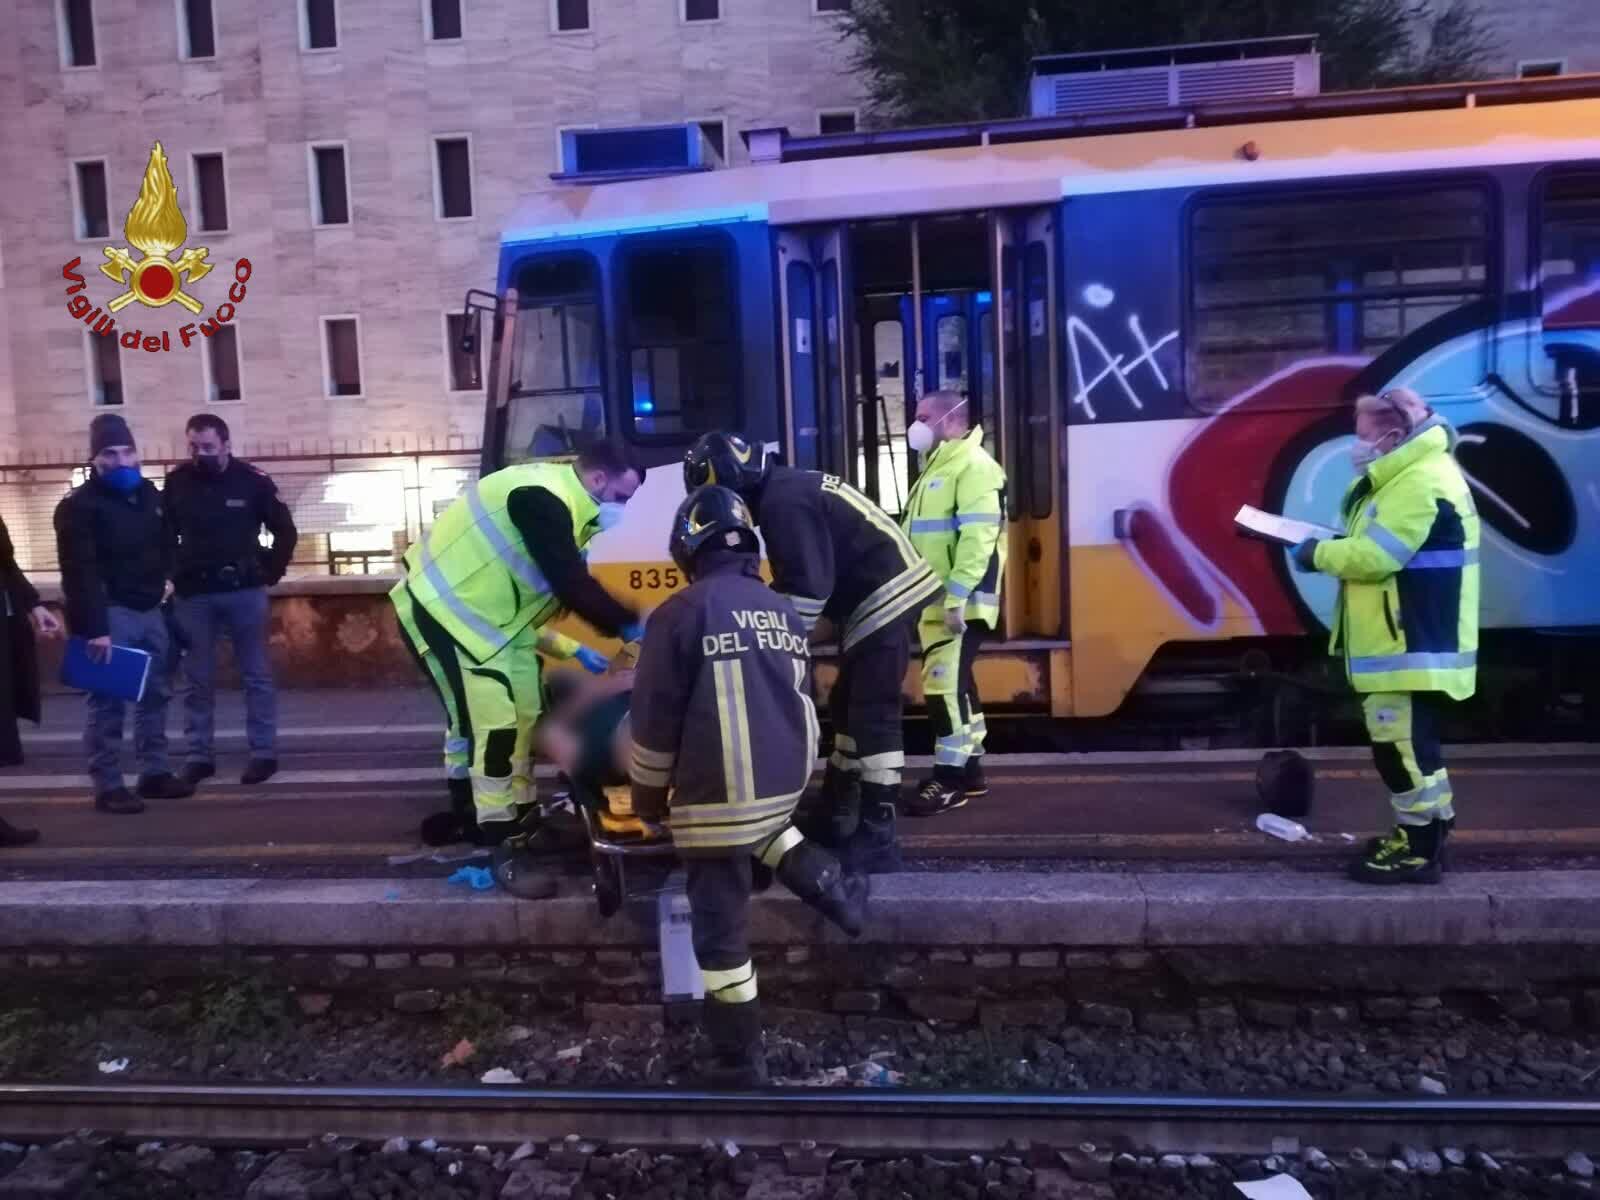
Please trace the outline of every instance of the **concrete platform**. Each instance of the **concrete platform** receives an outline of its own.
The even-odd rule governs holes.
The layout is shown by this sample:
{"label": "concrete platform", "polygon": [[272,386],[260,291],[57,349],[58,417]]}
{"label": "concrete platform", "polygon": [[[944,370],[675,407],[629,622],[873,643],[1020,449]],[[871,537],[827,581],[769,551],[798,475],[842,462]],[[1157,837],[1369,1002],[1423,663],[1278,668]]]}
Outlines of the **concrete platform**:
{"label": "concrete platform", "polygon": [[[866,946],[1169,948],[1177,946],[1263,948],[1349,947],[1490,948],[1524,945],[1590,947],[1600,943],[1600,871],[1453,873],[1438,887],[1371,888],[1321,874],[1260,872],[1241,875],[1121,872],[1090,874],[956,872],[877,878]],[[310,881],[222,879],[107,882],[0,882],[0,952],[52,949],[182,948],[252,950],[295,948],[445,947],[454,950],[528,950],[543,947],[653,948],[656,942],[653,906],[646,904],[602,922],[586,889],[574,883],[551,901],[530,902],[433,880],[378,879]],[[777,887],[754,900],[751,941],[762,944],[843,943],[844,939]]]}

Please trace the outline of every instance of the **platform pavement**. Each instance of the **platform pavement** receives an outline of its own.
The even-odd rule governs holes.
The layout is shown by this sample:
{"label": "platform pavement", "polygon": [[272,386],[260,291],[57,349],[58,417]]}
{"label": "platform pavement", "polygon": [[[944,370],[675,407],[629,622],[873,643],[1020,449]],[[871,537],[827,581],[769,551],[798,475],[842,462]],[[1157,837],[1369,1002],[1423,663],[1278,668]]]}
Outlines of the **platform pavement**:
{"label": "platform pavement", "polygon": [[[1333,874],[1259,872],[1237,875],[1122,871],[1094,874],[953,872],[876,878],[865,944],[906,946],[1080,946],[1157,949],[1175,947],[1401,947],[1592,946],[1600,941],[1600,872],[1558,870],[1452,874],[1435,887],[1378,888],[1353,884]],[[645,899],[610,921],[601,921],[585,886],[571,880],[554,900],[524,901],[433,880],[374,879],[317,881],[220,879],[66,883],[0,882],[0,950],[146,947],[216,949],[427,947],[525,950],[542,946],[654,947],[654,905]],[[757,944],[841,943],[842,937],[780,888],[753,901],[751,938]]]}

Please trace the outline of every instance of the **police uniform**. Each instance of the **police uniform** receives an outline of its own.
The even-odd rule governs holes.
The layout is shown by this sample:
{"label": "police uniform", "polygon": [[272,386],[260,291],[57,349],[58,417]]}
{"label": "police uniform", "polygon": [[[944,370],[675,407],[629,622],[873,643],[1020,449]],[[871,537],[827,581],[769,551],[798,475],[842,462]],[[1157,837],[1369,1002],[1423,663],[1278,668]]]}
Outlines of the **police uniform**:
{"label": "police uniform", "polygon": [[580,554],[599,529],[599,507],[569,463],[511,466],[480,479],[437,518],[427,534],[406,552],[407,577],[390,592],[401,628],[417,660],[440,694],[447,716],[445,766],[459,808],[463,781],[470,781],[471,818],[491,841],[508,834],[519,807],[533,803],[531,731],[542,709],[539,649],[547,627],[570,609],[605,634],[614,636],[638,614],[612,599],[588,574]]}
{"label": "police uniform", "polygon": [[1474,694],[1478,645],[1480,521],[1466,481],[1451,452],[1455,434],[1442,419],[1434,415],[1392,450],[1373,461],[1347,492],[1342,505],[1346,536],[1316,543],[1308,553],[1316,569],[1340,579],[1329,653],[1343,657],[1352,687],[1360,694],[1376,765],[1389,790],[1398,828],[1373,845],[1352,873],[1365,882],[1437,882],[1440,852],[1454,820],[1453,794],[1440,749],[1438,722],[1442,699],[1463,700]]}
{"label": "police uniform", "polygon": [[[641,651],[631,699],[631,791],[634,813],[647,820],[665,820],[686,866],[694,945],[707,993],[705,1029],[727,1067],[759,1070],[757,984],[748,941],[748,905],[755,861],[777,870],[779,879],[836,920],[849,903],[835,891],[838,863],[818,849],[801,855],[804,841],[791,820],[810,776],[819,741],[819,724],[808,686],[809,653],[806,626],[792,604],[761,582],[755,534],[743,524],[749,545],[741,552],[713,545],[691,558],[674,553],[693,582],[654,612]],[[744,513],[744,506],[727,489],[707,488],[686,500],[677,522],[707,493],[728,512]]]}
{"label": "police uniform", "polygon": [[[973,663],[981,636],[999,626],[1001,587],[1007,554],[1003,514],[1004,471],[984,448],[981,425],[961,438],[940,443],[924,462],[902,517],[902,527],[944,586],[944,597],[924,610],[917,627],[923,656],[922,680],[935,736],[935,774],[919,793],[913,812],[929,813],[955,807],[985,790],[978,762],[984,752],[986,727],[973,675]],[[952,632],[946,620],[950,609],[960,609],[967,625],[963,633]]]}
{"label": "police uniform", "polygon": [[[228,635],[240,672],[246,708],[246,729],[252,763],[269,764],[276,759],[276,699],[268,651],[268,588],[282,579],[293,557],[298,535],[292,516],[268,474],[246,461],[232,456],[220,471],[207,471],[191,462],[174,467],[165,480],[166,520],[176,541],[175,614],[187,653],[185,672],[190,686],[185,703],[187,749],[186,774],[203,779],[213,769],[215,646],[219,633]],[[263,550],[259,541],[262,528],[272,535],[272,547]]]}

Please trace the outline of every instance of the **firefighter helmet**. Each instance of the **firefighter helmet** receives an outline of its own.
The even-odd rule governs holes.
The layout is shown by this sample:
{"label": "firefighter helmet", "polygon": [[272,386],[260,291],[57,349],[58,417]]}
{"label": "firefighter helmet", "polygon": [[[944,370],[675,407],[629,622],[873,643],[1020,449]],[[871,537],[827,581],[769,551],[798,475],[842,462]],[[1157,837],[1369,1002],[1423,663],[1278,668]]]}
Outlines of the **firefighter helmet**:
{"label": "firefighter helmet", "polygon": [[748,507],[733,490],[721,486],[706,486],[694,491],[680,506],[675,515],[669,542],[670,553],[675,563],[692,578],[694,574],[692,564],[702,550],[711,547],[724,547],[751,554],[758,553],[759,544]]}
{"label": "firefighter helmet", "polygon": [[760,484],[766,475],[766,453],[761,444],[734,433],[714,432],[702,435],[689,450],[684,461],[685,491],[692,493],[698,488],[713,485],[729,488],[743,496]]}

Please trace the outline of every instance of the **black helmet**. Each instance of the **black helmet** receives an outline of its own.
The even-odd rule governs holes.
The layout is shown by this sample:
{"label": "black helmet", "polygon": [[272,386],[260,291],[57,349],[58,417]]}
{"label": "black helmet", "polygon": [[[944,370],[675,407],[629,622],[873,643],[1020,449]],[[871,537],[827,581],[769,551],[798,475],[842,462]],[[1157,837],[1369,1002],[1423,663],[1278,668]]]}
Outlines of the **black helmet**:
{"label": "black helmet", "polygon": [[713,485],[729,488],[742,495],[760,484],[766,473],[765,451],[762,445],[735,433],[712,432],[701,436],[688,451],[684,463],[685,490],[691,494],[697,488]]}
{"label": "black helmet", "polygon": [[702,549],[710,547],[725,547],[751,554],[759,553],[759,544],[748,507],[733,490],[721,486],[706,486],[698,489],[685,499],[675,514],[669,541],[669,549],[674,562],[688,575],[693,576],[692,564]]}

